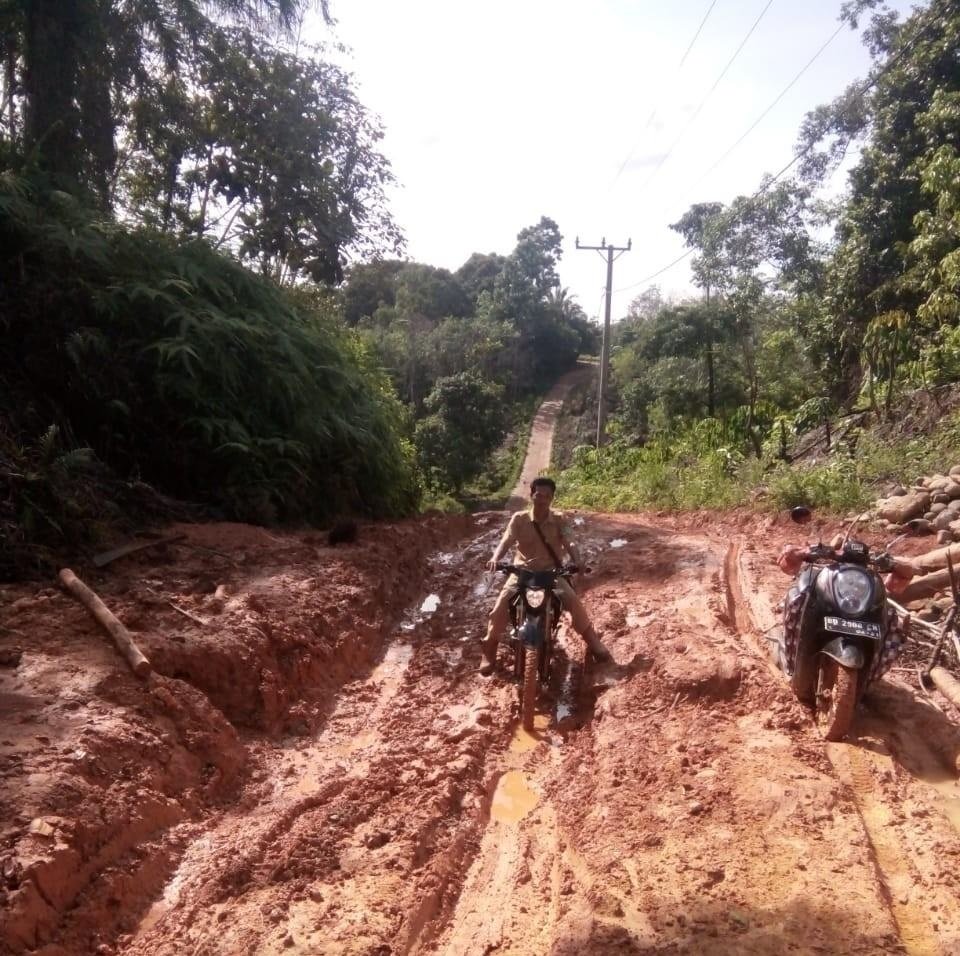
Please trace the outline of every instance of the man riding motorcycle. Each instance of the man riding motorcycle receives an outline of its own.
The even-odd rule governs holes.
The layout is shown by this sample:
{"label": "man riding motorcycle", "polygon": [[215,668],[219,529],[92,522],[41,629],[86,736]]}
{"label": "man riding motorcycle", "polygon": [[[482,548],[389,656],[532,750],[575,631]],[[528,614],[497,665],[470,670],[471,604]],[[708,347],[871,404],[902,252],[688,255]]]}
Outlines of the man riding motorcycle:
{"label": "man riding motorcycle", "polygon": [[[566,552],[574,564],[580,565],[578,550],[571,540],[563,516],[550,510],[557,486],[551,478],[539,477],[530,482],[532,509],[514,513],[488,565],[490,572],[496,571],[498,562],[512,545],[517,546],[513,564],[536,571],[552,570],[561,567],[561,553]],[[510,603],[517,593],[517,579],[512,574],[505,583],[489,616],[486,636],[482,643],[483,658],[479,672],[486,677],[494,671],[498,643],[509,621]],[[555,585],[565,609],[570,612],[574,628],[585,641],[590,652],[598,662],[612,659],[601,641],[573,587],[563,578],[558,578]]]}

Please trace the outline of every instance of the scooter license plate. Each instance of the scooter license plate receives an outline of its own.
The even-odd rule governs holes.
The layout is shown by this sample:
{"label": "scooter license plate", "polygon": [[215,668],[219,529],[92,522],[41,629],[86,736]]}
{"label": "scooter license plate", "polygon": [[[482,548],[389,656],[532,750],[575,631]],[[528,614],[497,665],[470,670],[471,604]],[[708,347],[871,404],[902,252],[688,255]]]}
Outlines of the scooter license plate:
{"label": "scooter license plate", "polygon": [[828,616],[824,618],[825,631],[879,640],[882,635],[880,625],[872,622],[850,620]]}

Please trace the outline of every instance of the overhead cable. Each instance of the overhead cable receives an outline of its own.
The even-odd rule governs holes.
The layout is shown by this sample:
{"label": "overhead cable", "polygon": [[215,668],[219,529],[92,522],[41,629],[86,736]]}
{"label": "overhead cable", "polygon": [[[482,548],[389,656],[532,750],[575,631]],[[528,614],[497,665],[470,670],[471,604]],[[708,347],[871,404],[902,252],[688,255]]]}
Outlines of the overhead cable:
{"label": "overhead cable", "polygon": [[[918,30],[915,36],[884,64],[880,70],[857,91],[857,96],[862,96],[875,86],[919,41],[925,30]],[[765,180],[746,200],[747,205],[757,199],[813,149],[818,144],[813,140],[796,153],[790,161],[771,177]],[[640,280],[614,290],[615,294],[633,289],[648,282],[671,269],[696,251],[692,248],[671,262]]]}
{"label": "overhead cable", "polygon": [[[655,105],[637,140],[631,148],[618,170],[611,184],[610,189],[614,186],[630,161],[633,157],[644,135],[651,125],[657,114],[660,105]],[[676,75],[680,72],[685,62],[718,0],[712,0],[694,35],[680,60],[676,69]]]}
{"label": "overhead cable", "polygon": [[700,102],[665,154],[660,159],[650,174],[640,188],[641,193],[646,189],[673,153],[675,149],[691,126],[695,121],[711,96],[725,76],[754,32],[774,1],[768,0],[766,4],[717,78]]}

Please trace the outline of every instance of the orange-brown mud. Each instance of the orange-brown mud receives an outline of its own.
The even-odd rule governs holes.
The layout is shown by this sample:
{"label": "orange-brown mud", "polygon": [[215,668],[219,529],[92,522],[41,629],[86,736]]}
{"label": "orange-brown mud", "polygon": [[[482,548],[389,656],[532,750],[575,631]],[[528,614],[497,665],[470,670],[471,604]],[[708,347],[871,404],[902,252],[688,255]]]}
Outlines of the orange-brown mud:
{"label": "orange-brown mud", "polygon": [[83,609],[54,588],[6,587],[0,616],[2,952],[57,954],[324,954],[889,953],[960,953],[960,794],[955,781],[960,738],[954,718],[921,695],[910,672],[894,672],[867,698],[849,742],[826,745],[767,660],[764,637],[788,580],[771,563],[781,543],[803,538],[790,524],[752,515],[580,516],[578,530],[593,568],[584,598],[617,662],[586,665],[575,635],[563,631],[555,671],[532,736],[516,729],[516,690],[505,663],[491,680],[477,675],[479,637],[493,592],[483,570],[506,516],[490,514],[361,527],[357,543],[329,549],[321,537],[226,525],[182,526],[187,543],[126,558],[100,571],[77,569],[130,629],[157,669],[146,682],[133,676]]}

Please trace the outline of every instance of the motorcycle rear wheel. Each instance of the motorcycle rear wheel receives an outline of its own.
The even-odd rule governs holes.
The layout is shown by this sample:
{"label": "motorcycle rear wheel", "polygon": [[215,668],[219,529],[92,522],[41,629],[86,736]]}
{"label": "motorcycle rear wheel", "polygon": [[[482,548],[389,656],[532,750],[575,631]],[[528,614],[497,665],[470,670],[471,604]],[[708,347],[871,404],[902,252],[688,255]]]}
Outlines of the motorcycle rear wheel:
{"label": "motorcycle rear wheel", "polygon": [[816,691],[814,706],[817,725],[823,737],[829,741],[838,741],[847,736],[852,725],[857,697],[858,671],[845,667],[826,655],[818,655]]}
{"label": "motorcycle rear wheel", "polygon": [[536,649],[528,647],[524,650],[523,677],[521,695],[521,720],[523,728],[528,731],[532,731],[534,727],[534,720],[535,706],[539,682],[538,677],[538,654]]}

